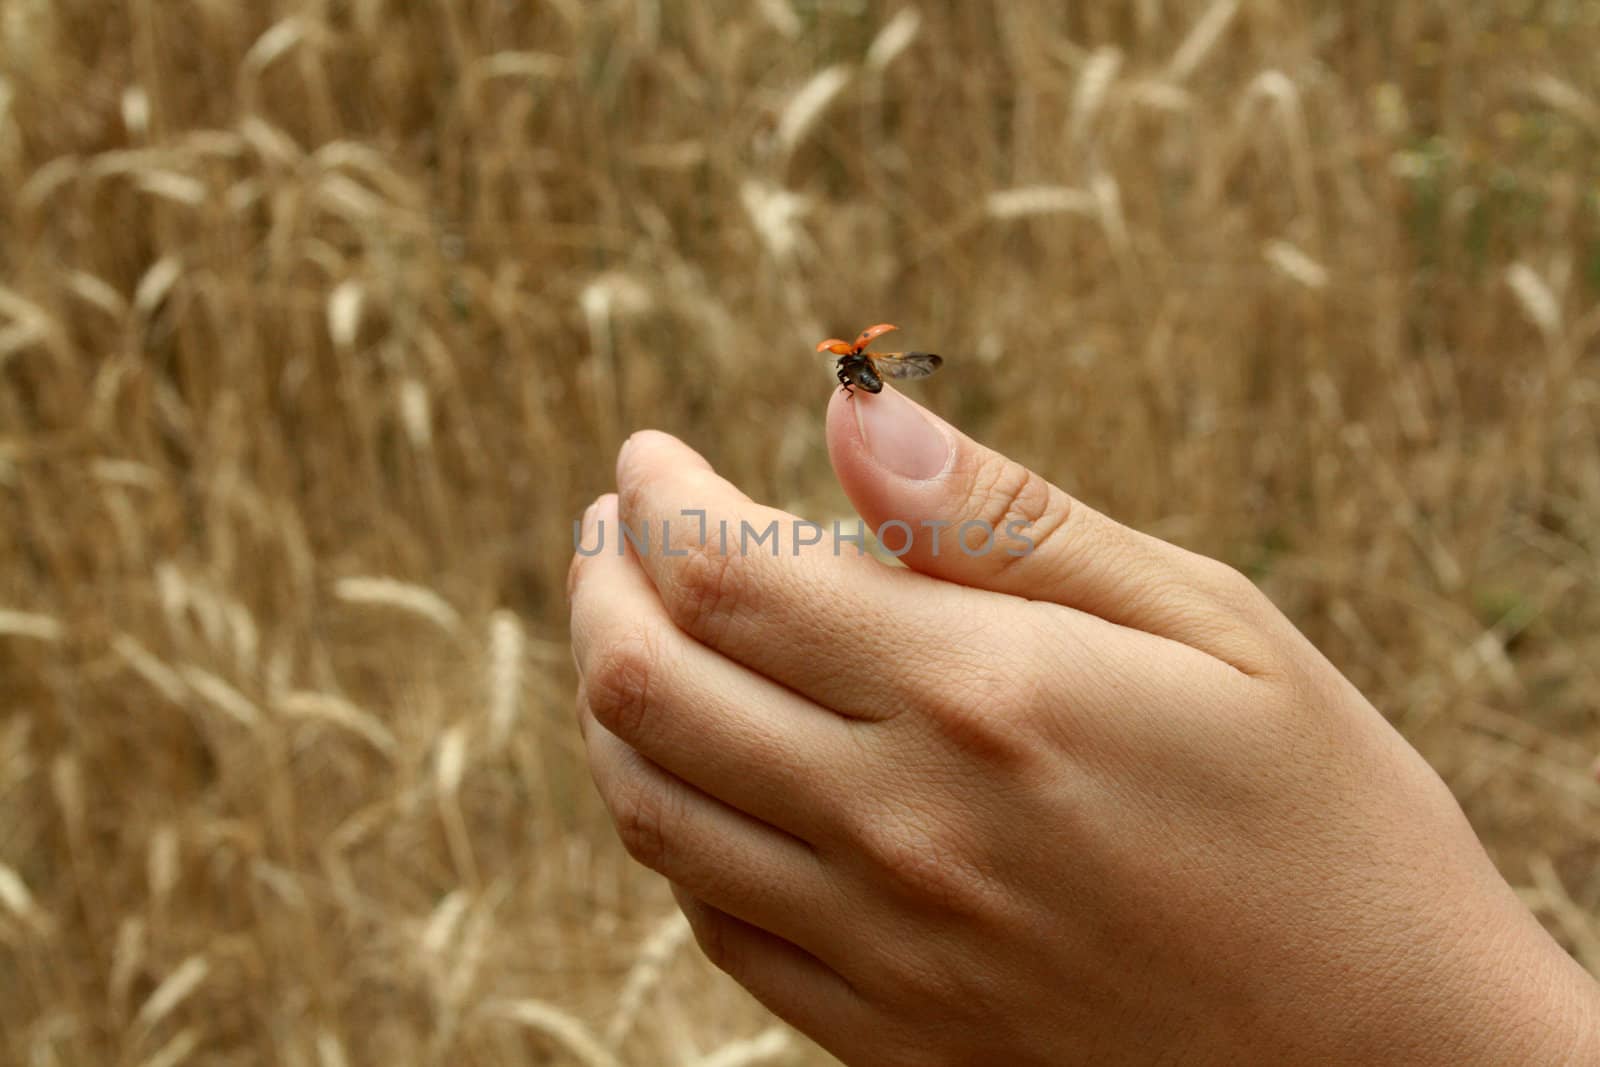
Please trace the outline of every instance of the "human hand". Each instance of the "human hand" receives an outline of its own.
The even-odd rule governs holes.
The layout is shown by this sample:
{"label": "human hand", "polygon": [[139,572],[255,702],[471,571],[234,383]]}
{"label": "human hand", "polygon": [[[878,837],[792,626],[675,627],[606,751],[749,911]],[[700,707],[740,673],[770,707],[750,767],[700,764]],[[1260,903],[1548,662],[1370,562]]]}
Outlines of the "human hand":
{"label": "human hand", "polygon": [[[899,570],[824,542],[793,553],[793,517],[752,502],[676,439],[636,434],[618,457],[618,487],[585,515],[585,546],[604,528],[606,551],[574,560],[570,586],[580,717],[592,772],[630,853],[668,878],[707,955],[771,1008],[849,1064],[1599,1062],[1595,986],[1542,930],[1494,869],[1444,784],[1356,690],[1238,572],[1114,523],[890,391],[831,403],[827,436],[836,473],[869,526],[900,519],[916,536]],[[1017,522],[1034,549],[1017,556],[1003,538],[983,555],[960,550],[956,528],[973,519],[998,532]],[[737,546],[741,521],[760,531],[779,520],[781,552]],[[647,550],[615,554],[619,521],[652,532]],[[735,532],[726,550],[718,542],[719,519]]]}

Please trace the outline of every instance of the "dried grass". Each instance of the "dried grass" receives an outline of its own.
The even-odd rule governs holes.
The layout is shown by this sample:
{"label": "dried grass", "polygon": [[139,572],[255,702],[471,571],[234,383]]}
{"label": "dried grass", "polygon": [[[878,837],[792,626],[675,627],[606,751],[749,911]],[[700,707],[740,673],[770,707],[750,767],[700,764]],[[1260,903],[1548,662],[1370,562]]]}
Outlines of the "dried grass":
{"label": "dried grass", "polygon": [[622,855],[580,763],[562,592],[573,517],[610,483],[615,446],[643,424],[683,434],[747,491],[812,516],[849,515],[828,471],[818,423],[832,374],[810,343],[883,317],[949,360],[921,394],[952,419],[1122,519],[1244,567],[1441,770],[1505,871],[1559,939],[1593,968],[1600,950],[1600,782],[1600,233],[1600,4],[1307,6],[1260,0],[1187,5],[597,2],[125,4],[13,3],[0,16],[0,796],[0,1061],[22,1063],[448,1065],[827,1062],[689,951],[665,890]]}

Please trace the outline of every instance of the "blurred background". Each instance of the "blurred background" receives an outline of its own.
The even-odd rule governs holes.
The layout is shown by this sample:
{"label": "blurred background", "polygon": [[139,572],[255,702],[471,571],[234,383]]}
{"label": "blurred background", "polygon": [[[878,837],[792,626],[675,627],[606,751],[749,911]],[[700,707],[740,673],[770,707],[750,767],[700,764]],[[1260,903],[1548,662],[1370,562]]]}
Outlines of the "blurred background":
{"label": "blurred background", "polygon": [[1454,790],[1506,875],[1569,951],[1600,970],[1600,354],[1600,8],[1595,0],[1136,0],[1123,4],[877,0],[276,0],[272,2],[0,0],[0,1062],[35,1065],[716,1064],[829,1062],[701,961],[662,886],[623,857],[580,762],[562,595],[575,515],[611,483],[615,446],[641,426],[678,433],[754,496],[819,520],[847,514],[821,439],[833,365],[811,345],[882,320],[948,361],[918,399],[1117,518],[1245,569],[1426,755]]}

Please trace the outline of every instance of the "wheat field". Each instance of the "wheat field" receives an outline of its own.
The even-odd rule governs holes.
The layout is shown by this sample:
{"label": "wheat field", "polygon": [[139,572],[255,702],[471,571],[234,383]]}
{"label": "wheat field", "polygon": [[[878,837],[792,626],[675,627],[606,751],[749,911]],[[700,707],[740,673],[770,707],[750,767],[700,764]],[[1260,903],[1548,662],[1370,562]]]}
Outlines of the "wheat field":
{"label": "wheat field", "polygon": [[1600,92],[1600,4],[1591,0],[1142,0],[1112,5],[912,0],[276,0],[256,5],[200,0],[0,0],[0,1062],[24,1065],[735,1065],[831,1063],[701,961],[663,886],[624,857],[581,765],[562,592],[575,515],[610,483],[616,445],[646,425],[678,433],[754,496],[819,520],[848,512],[826,464],[821,411],[835,382],[813,341],[887,320],[948,362],[919,398],[1114,517],[1243,567],[1405,733],[1448,781],[1506,875],[1570,952],[1600,966]]}

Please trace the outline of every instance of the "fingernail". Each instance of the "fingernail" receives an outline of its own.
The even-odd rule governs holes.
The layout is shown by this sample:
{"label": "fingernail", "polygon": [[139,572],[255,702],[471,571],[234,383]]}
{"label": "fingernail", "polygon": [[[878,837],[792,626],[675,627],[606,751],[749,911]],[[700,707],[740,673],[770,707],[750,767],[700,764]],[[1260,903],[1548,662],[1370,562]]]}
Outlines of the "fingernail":
{"label": "fingernail", "polygon": [[899,393],[891,389],[875,395],[858,392],[854,399],[857,424],[869,452],[879,464],[901,477],[916,480],[929,480],[945,470],[953,450],[951,441],[924,413]]}

